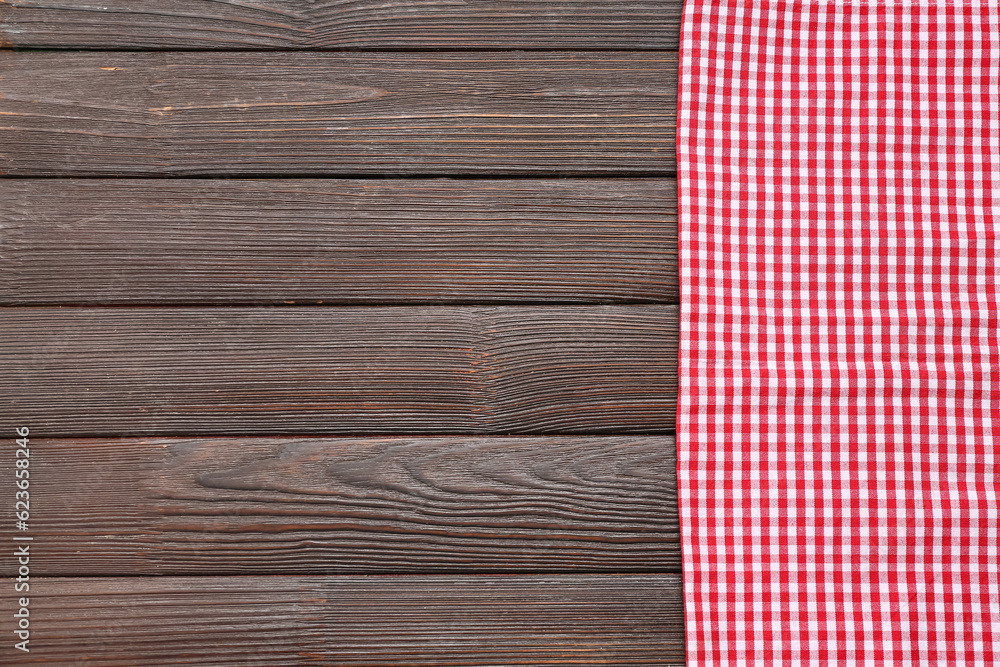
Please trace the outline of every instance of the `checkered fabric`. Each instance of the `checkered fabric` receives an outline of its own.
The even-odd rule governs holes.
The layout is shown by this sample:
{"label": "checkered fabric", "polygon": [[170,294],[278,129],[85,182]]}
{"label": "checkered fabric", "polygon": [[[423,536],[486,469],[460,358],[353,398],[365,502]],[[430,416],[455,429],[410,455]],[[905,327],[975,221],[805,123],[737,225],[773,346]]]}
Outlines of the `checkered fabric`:
{"label": "checkered fabric", "polygon": [[997,455],[1000,450],[1000,250],[1000,1],[686,0],[682,32],[678,134],[682,303],[678,451],[689,665],[988,665],[1000,658]]}

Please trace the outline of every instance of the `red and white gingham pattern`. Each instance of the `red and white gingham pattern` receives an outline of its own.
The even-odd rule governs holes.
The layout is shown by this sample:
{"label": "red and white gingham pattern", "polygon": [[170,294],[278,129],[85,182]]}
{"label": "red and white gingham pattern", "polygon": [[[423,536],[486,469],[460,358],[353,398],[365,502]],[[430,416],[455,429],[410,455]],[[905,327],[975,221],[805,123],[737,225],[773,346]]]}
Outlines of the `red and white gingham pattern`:
{"label": "red and white gingham pattern", "polygon": [[689,665],[988,665],[1000,656],[1000,584],[998,580],[998,485],[996,459],[1000,446],[1000,317],[997,286],[1000,264],[1000,1],[687,0],[683,24],[678,135],[682,291],[681,394],[678,415],[679,478]]}

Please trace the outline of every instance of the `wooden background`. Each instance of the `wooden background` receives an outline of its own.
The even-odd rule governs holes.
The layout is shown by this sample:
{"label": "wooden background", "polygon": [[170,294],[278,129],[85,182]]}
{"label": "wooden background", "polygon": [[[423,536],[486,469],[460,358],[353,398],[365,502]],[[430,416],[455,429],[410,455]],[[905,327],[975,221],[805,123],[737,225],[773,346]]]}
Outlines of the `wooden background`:
{"label": "wooden background", "polygon": [[248,3],[196,0],[9,0],[0,4],[0,355],[2,570],[14,575],[14,428],[31,428],[31,653],[13,650],[13,581],[0,593],[0,663],[59,665],[682,665],[684,660],[673,432],[678,321],[674,124],[680,3],[674,0],[413,0],[403,3],[270,0]]}

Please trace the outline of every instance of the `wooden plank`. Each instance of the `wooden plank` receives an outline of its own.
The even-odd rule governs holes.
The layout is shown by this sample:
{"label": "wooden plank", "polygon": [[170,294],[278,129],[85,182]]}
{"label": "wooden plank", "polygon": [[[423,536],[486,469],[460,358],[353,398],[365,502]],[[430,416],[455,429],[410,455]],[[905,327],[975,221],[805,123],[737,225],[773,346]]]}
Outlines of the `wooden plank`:
{"label": "wooden plank", "polygon": [[676,192],[674,179],[446,180],[117,180],[10,180],[0,181],[0,304],[238,304],[290,302],[336,304],[539,302],[677,301]]}
{"label": "wooden plank", "polygon": [[[680,572],[674,441],[665,437],[459,438],[351,438],[31,439],[31,533],[36,550],[30,567],[36,576],[222,574],[502,572]],[[12,515],[0,527],[0,538],[9,543],[16,534]],[[13,468],[0,469],[5,488],[14,488]],[[3,576],[16,576],[16,562],[1,560]]]}
{"label": "wooden plank", "polygon": [[[30,599],[31,649],[17,664],[70,665],[83,661],[108,667],[144,665],[244,666],[250,664],[285,665],[563,665],[568,664],[684,665],[680,579],[678,575],[537,575],[533,576],[414,576],[379,577],[345,576],[78,578],[33,579]],[[13,638],[11,608],[6,605],[2,622],[4,634]]]}
{"label": "wooden plank", "polygon": [[105,0],[98,4],[69,0],[8,0],[0,5],[0,39],[10,47],[116,49],[483,49],[677,49],[682,3],[678,0],[631,0],[627,3],[608,0],[566,0],[554,3],[529,0],[479,0],[472,2],[433,0],[392,4],[357,1],[258,0],[253,3],[209,2],[198,0]]}
{"label": "wooden plank", "polygon": [[422,174],[539,175],[662,174],[673,172],[677,53],[425,53],[395,54],[106,52],[102,53],[13,52],[0,59],[0,166],[8,175],[305,175]]}
{"label": "wooden plank", "polygon": [[676,306],[640,306],[340,308],[308,307],[246,308],[7,308],[0,323],[0,357],[6,380],[0,384],[0,424],[31,427],[40,436],[101,436],[289,434],[488,433],[663,433],[672,430],[675,409],[678,312]]}

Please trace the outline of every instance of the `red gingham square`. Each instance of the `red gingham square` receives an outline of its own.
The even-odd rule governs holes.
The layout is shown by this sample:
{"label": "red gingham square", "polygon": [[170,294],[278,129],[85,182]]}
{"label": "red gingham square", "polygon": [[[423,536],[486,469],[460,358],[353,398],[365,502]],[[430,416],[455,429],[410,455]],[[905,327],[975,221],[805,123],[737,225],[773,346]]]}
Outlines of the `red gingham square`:
{"label": "red gingham square", "polygon": [[997,283],[1000,267],[1000,0],[934,1],[687,0],[683,24],[678,131],[682,305],[678,461],[689,665],[991,665],[1000,653],[997,454],[1000,447],[1000,320]]}

